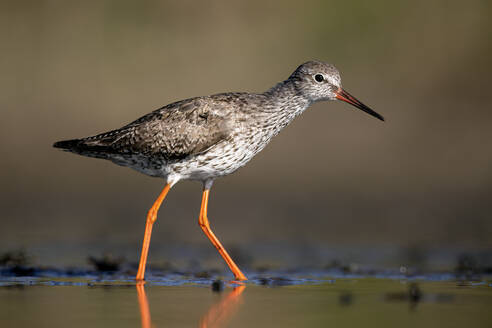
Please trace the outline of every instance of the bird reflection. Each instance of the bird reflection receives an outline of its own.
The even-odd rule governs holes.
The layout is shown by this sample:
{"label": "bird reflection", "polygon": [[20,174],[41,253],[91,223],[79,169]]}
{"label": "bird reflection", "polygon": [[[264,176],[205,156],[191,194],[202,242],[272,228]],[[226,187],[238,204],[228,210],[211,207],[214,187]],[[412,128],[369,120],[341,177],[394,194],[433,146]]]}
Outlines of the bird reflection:
{"label": "bird reflection", "polygon": [[[234,287],[235,288],[217,302],[211,305],[207,312],[202,316],[199,322],[199,328],[223,327],[227,324],[233,315],[237,310],[241,302],[242,295],[241,295],[246,287],[245,285],[241,285]],[[144,282],[138,282],[136,285],[139,307],[141,318],[141,328],[147,328],[156,327],[152,324],[148,299],[145,291]]]}
{"label": "bird reflection", "polygon": [[138,300],[141,318],[141,327],[144,328],[148,328],[152,327],[149,305],[147,297],[144,286],[145,282],[141,281],[139,281],[136,285],[137,290]]}
{"label": "bird reflection", "polygon": [[236,287],[219,301],[211,306],[205,314],[201,318],[199,326],[200,328],[221,327],[226,324],[237,310],[237,309],[241,303],[241,295],[246,287],[245,285],[241,285]]}

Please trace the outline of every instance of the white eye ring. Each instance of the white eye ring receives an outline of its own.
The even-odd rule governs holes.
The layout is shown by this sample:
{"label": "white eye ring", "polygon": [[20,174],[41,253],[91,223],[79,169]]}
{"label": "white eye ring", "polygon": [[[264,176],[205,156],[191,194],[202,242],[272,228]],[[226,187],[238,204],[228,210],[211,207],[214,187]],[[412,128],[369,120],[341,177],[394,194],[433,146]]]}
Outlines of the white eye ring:
{"label": "white eye ring", "polygon": [[319,82],[320,83],[324,81],[324,76],[321,74],[316,74],[314,77],[315,81]]}

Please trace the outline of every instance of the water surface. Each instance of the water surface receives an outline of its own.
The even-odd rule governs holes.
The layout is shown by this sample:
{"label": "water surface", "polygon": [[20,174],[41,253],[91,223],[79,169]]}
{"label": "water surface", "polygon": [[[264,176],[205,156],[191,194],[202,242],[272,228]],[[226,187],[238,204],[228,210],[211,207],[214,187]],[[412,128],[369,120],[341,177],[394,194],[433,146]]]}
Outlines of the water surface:
{"label": "water surface", "polygon": [[294,277],[264,278],[245,284],[214,282],[210,279],[187,280],[170,278],[154,279],[144,284],[136,284],[130,280],[109,280],[78,278],[51,278],[4,278],[0,284],[0,326],[5,327],[146,327],[364,327],[490,327],[492,323],[492,285],[490,281],[460,282],[449,280],[420,280],[377,278],[330,278],[302,279]]}

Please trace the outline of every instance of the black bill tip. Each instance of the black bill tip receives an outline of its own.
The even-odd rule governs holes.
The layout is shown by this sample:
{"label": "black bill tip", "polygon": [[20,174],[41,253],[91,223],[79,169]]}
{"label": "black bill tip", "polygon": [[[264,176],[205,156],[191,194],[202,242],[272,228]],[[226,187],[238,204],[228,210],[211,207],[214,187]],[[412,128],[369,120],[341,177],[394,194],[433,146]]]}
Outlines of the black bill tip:
{"label": "black bill tip", "polygon": [[373,110],[348,93],[348,92],[341,88],[336,92],[336,97],[337,99],[348,103],[363,111],[376,118],[382,121],[385,121],[384,117]]}

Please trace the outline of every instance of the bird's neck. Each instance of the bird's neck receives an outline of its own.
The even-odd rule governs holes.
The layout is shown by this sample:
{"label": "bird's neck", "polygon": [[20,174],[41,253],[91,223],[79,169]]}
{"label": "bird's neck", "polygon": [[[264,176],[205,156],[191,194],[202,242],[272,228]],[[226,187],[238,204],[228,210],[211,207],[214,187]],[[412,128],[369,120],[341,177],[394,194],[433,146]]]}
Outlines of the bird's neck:
{"label": "bird's neck", "polygon": [[296,85],[295,80],[289,79],[279,83],[267,91],[263,94],[266,98],[266,103],[262,110],[268,116],[268,120],[276,126],[274,134],[277,134],[281,129],[287,125],[296,117],[308,108],[312,103],[312,101],[302,94]]}
{"label": "bird's neck", "polygon": [[312,103],[301,91],[296,85],[296,81],[290,78],[286,80],[279,83],[268,90],[263,94],[268,98],[270,106],[278,109],[297,112],[298,111],[302,112]]}

